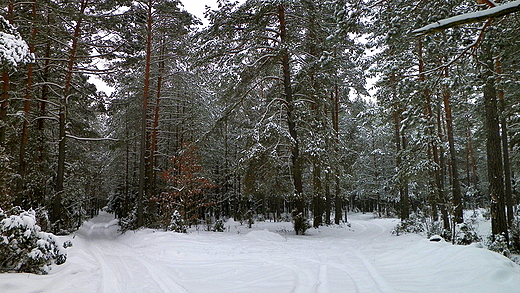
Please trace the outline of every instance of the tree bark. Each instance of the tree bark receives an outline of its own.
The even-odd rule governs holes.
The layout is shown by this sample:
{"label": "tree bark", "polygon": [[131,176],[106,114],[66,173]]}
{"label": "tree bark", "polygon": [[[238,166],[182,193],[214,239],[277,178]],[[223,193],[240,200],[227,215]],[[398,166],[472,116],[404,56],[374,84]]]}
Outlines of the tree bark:
{"label": "tree bark", "polygon": [[156,101],[154,109],[154,116],[152,133],[151,142],[151,147],[149,161],[149,174],[148,176],[150,181],[149,188],[152,193],[155,189],[156,181],[157,177],[156,172],[157,161],[158,143],[158,133],[160,110],[160,106],[162,95],[163,76],[164,74],[165,62],[164,35],[161,44],[161,53],[159,57],[161,59],[159,63],[159,75],[157,79],[157,86]]}
{"label": "tree bark", "polygon": [[453,123],[453,119],[451,103],[451,93],[448,88],[443,88],[443,99],[446,121],[447,136],[449,148],[451,168],[452,198],[453,206],[454,210],[453,214],[455,223],[463,223],[463,214],[462,199],[461,190],[458,172],[458,168],[455,145],[454,138]]}
{"label": "tree bark", "polygon": [[493,236],[503,234],[508,239],[507,221],[505,212],[503,168],[501,143],[497,103],[497,94],[495,86],[493,67],[494,69],[493,54],[489,42],[482,45],[483,57],[487,66],[484,68],[483,77],[484,83],[483,92],[485,108],[485,124],[486,142],[487,166],[489,185],[489,192],[491,196],[491,212],[492,232]]}
{"label": "tree bark", "polygon": [[[393,117],[394,127],[394,138],[396,150],[396,167],[398,171],[402,169],[402,151],[406,142],[403,134],[401,130],[401,115],[402,111],[399,104],[397,100],[397,94],[395,86],[396,84],[396,78],[395,74],[391,74],[391,81],[394,87],[393,97],[394,101]],[[396,187],[399,193],[400,205],[400,220],[409,219],[410,210],[407,183],[400,174]]]}
{"label": "tree bark", "polygon": [[433,192],[429,199],[432,209],[432,219],[437,222],[438,218],[438,211],[437,206],[443,187],[441,184],[439,155],[437,146],[434,139],[435,123],[432,107],[432,101],[430,92],[425,83],[426,79],[424,72],[423,48],[422,37],[419,37],[418,41],[419,81],[424,85],[423,94],[426,99],[426,113],[428,120],[428,133],[429,137],[428,142],[428,156],[433,159],[435,169],[433,171],[433,182],[430,182]]}
{"label": "tree bark", "polygon": [[[303,191],[302,175],[300,157],[298,134],[296,127],[294,108],[294,101],[291,78],[289,53],[286,46],[286,42],[287,32],[286,27],[285,8],[283,4],[279,4],[278,7],[278,17],[280,29],[281,64],[282,68],[284,93],[286,105],[288,129],[292,140],[291,155],[291,169],[294,188],[294,193],[296,208],[293,215],[300,217],[301,216],[303,220],[306,218],[304,214],[305,202]],[[295,232],[298,234],[305,232],[300,230]]]}
{"label": "tree bark", "polygon": [[145,67],[144,76],[143,99],[143,104],[141,116],[141,139],[140,154],[139,177],[139,185],[137,203],[137,228],[144,226],[144,211],[143,202],[146,196],[145,191],[147,189],[146,167],[147,159],[146,154],[147,150],[148,138],[147,131],[148,105],[150,82],[151,60],[152,25],[153,23],[152,12],[153,4],[152,0],[148,0],[147,11],[147,35],[146,48]]}
{"label": "tree bark", "polygon": [[[3,69],[2,74],[2,92],[0,98],[0,146],[5,146],[6,136],[7,110],[9,103],[9,85],[10,81],[9,70],[6,66],[6,68],[1,68]],[[13,20],[14,5],[13,1],[8,1],[8,8],[7,19],[10,24],[12,24]]]}
{"label": "tree bark", "polygon": [[[507,220],[508,226],[512,225],[514,217],[513,208],[514,204],[513,201],[512,190],[511,167],[509,153],[509,146],[508,129],[505,114],[506,105],[505,104],[504,91],[499,87],[497,90],[497,98],[499,103],[499,107],[501,132],[502,149],[504,169],[505,195],[505,199]],[[497,76],[497,85],[498,83],[500,86],[502,71],[500,59],[495,60],[495,65]]]}
{"label": "tree bark", "polygon": [[317,228],[322,225],[323,221],[323,204],[322,195],[323,189],[322,191],[321,174],[321,169],[316,162],[313,167],[313,185],[314,189],[313,200],[313,212],[314,216],[313,227]]}
{"label": "tree bark", "polygon": [[55,223],[62,218],[63,214],[62,209],[62,195],[64,187],[66,152],[66,127],[67,105],[67,101],[69,96],[72,83],[73,71],[81,32],[84,13],[88,4],[88,0],[83,0],[80,4],[79,18],[75,26],[68,62],[66,74],[64,81],[64,88],[59,107],[59,129],[58,152],[58,160],[56,186],[55,190],[56,192],[53,202],[53,212],[50,220]]}
{"label": "tree bark", "polygon": [[0,146],[1,146],[5,145],[6,135],[6,128],[5,124],[7,123],[7,109],[9,101],[9,97],[8,93],[9,89],[9,75],[7,71],[7,69],[5,69],[5,70],[2,74],[2,91],[0,105]]}
{"label": "tree bark", "polygon": [[[334,204],[335,210],[335,216],[334,221],[336,225],[339,225],[341,221],[342,215],[343,198],[341,196],[340,174],[339,169],[336,169],[335,180]],[[339,138],[339,89],[338,85],[335,85],[334,90],[334,98],[333,123],[334,133],[335,131],[336,152],[338,152]],[[346,217],[344,221],[349,221]]]}
{"label": "tree bark", "polygon": [[[26,148],[28,140],[29,117],[30,113],[31,103],[32,90],[33,72],[33,64],[32,62],[28,64],[27,75],[27,79],[25,96],[24,105],[24,118],[22,126],[20,147],[19,164],[19,173],[20,177],[15,203],[16,206],[22,206],[23,198],[22,191],[24,190],[25,178],[27,170],[26,153]],[[35,50],[35,38],[38,32],[38,28],[36,24],[37,13],[36,10],[36,0],[32,4],[32,14],[33,28],[31,36],[31,42],[29,48],[31,54],[34,54]]]}

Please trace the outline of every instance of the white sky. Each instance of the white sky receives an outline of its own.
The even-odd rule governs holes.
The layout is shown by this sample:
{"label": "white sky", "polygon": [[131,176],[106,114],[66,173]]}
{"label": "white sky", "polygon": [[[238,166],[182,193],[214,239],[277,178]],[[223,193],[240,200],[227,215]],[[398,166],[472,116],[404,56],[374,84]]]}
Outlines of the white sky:
{"label": "white sky", "polygon": [[[199,18],[205,24],[209,23],[204,19],[204,15],[205,7],[206,5],[211,7],[214,9],[218,8],[217,7],[217,1],[215,0],[182,0],[185,9]],[[238,2],[242,3],[246,1],[244,0],[238,0]]]}
{"label": "white sky", "polygon": [[217,5],[217,4],[216,0],[183,0],[182,2],[184,6],[185,9],[199,18],[205,23],[206,23],[206,19],[205,21],[204,16],[205,7],[206,5],[216,9]]}

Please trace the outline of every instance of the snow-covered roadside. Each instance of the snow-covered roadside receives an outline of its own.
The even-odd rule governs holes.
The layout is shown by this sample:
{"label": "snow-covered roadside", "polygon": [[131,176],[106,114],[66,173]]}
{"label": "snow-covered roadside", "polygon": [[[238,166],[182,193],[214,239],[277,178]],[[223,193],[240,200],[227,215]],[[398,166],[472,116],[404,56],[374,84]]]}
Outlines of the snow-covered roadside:
{"label": "snow-covered roadside", "polygon": [[98,217],[84,224],[75,237],[63,237],[63,240],[71,239],[75,245],[69,249],[69,259],[64,265],[54,267],[49,275],[9,274],[0,275],[0,292],[515,292],[520,292],[520,267],[501,255],[473,246],[456,246],[443,242],[431,242],[417,235],[392,236],[389,231],[398,223],[396,219],[373,219],[372,215],[355,214],[350,217],[351,227],[324,227],[317,230],[311,229],[308,236],[295,236],[285,232],[291,228],[289,223],[260,222],[254,225],[252,230],[231,221],[226,224],[228,232],[220,233],[195,231],[189,234],[144,230],[118,235],[116,222],[110,214],[102,213]]}

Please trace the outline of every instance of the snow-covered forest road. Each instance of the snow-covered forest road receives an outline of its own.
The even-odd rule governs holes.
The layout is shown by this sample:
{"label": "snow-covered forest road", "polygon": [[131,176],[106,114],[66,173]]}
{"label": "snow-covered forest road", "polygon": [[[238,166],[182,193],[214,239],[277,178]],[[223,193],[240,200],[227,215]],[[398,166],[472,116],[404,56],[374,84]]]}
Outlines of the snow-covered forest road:
{"label": "snow-covered forest road", "polygon": [[317,230],[311,229],[307,236],[294,236],[288,230],[292,228],[289,223],[258,222],[250,229],[232,221],[225,223],[229,231],[222,233],[195,231],[189,234],[180,234],[147,229],[119,235],[117,223],[111,214],[101,213],[98,217],[86,222],[74,236],[62,237],[63,240],[72,239],[74,246],[68,250],[69,259],[63,266],[55,266],[49,275],[43,276],[24,274],[0,274],[0,292],[268,292],[272,293],[279,292],[520,292],[520,266],[497,254],[475,246],[453,246],[447,243],[430,242],[417,235],[392,236],[390,232],[398,221],[394,219],[374,219],[372,214],[357,214],[350,216],[351,227],[324,227]]}

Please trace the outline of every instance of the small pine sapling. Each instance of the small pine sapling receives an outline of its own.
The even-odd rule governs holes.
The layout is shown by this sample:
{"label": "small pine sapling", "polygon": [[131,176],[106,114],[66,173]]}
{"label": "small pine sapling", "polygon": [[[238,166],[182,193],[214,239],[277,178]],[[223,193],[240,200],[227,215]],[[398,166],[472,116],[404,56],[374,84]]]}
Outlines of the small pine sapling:
{"label": "small pine sapling", "polygon": [[187,233],[187,228],[185,223],[181,215],[178,210],[175,210],[171,217],[171,219],[170,223],[168,227],[168,230],[173,231],[179,233]]}
{"label": "small pine sapling", "polygon": [[73,245],[69,241],[60,246],[58,239],[51,233],[42,232],[40,227],[36,223],[36,216],[34,210],[25,211],[14,208],[8,215],[0,208],[0,272],[22,272],[40,274],[48,274],[51,264],[62,264],[66,261],[67,255],[64,249]]}
{"label": "small pine sapling", "polygon": [[223,223],[222,219],[217,219],[215,222],[214,226],[213,227],[213,231],[216,232],[224,232],[226,230],[224,225],[224,221]]}

